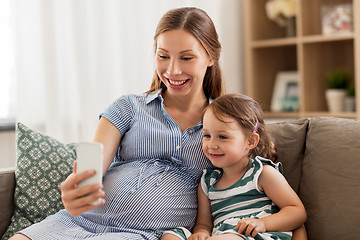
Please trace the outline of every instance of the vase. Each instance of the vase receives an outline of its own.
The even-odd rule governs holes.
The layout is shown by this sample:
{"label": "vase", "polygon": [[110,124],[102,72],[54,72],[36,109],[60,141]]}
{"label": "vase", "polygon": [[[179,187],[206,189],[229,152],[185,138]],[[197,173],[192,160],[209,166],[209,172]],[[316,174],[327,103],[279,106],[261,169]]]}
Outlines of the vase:
{"label": "vase", "polygon": [[286,26],[286,31],[287,37],[295,37],[296,35],[296,17],[291,17],[287,19]]}
{"label": "vase", "polygon": [[353,96],[347,96],[345,99],[345,111],[348,112],[355,112],[355,97]]}
{"label": "vase", "polygon": [[328,107],[328,110],[331,112],[344,112],[345,108],[345,104],[346,90],[342,89],[327,89],[325,93],[326,95],[326,99]]}

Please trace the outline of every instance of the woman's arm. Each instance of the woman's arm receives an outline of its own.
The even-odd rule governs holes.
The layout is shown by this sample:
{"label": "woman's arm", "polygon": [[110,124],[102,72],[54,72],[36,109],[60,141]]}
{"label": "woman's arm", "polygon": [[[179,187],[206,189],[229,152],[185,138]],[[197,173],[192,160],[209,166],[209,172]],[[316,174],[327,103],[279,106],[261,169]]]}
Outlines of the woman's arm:
{"label": "woman's arm", "polygon": [[209,199],[208,198],[203,191],[201,187],[201,184],[199,184],[198,191],[198,211],[197,218],[195,226],[193,230],[193,234],[187,239],[192,240],[202,240],[206,238],[207,237],[211,236],[213,225],[212,217]]}
{"label": "woman's arm", "polygon": [[114,158],[119,146],[121,139],[121,134],[119,130],[108,120],[104,117],[103,116],[100,120],[97,128],[95,134],[93,141],[98,142],[103,144],[103,173],[104,175]]}
{"label": "woman's arm", "polygon": [[[87,171],[76,173],[76,161],[74,167],[74,171],[61,185],[62,199],[65,209],[73,216],[78,216],[85,212],[98,207],[104,204],[106,200],[102,199],[100,204],[95,206],[90,204],[91,202],[104,197],[105,193],[100,190],[104,187],[100,184],[95,184],[79,188],[76,187],[78,183],[94,175],[95,171]],[[121,135],[117,128],[108,120],[106,118],[102,117],[99,122],[94,138],[94,142],[98,142],[103,144],[103,174],[105,173],[114,158],[121,140]]]}

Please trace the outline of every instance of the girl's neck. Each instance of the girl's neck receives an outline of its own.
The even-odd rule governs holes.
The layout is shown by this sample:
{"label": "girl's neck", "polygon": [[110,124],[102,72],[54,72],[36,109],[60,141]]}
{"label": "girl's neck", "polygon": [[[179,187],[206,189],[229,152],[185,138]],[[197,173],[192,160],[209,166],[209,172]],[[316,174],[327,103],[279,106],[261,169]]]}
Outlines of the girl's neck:
{"label": "girl's neck", "polygon": [[222,169],[223,171],[222,175],[220,179],[215,186],[216,188],[223,189],[227,188],[231,186],[237,182],[242,178],[246,171],[248,167],[249,162],[249,158],[247,161],[242,161],[239,165],[235,167],[233,166],[228,168],[224,168]]}

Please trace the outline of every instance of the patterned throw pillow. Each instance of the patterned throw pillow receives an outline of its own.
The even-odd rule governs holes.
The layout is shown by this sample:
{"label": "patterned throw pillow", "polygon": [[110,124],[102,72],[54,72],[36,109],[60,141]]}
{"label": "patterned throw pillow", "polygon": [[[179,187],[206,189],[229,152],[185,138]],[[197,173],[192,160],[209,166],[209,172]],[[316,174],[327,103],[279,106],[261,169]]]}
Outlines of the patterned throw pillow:
{"label": "patterned throw pillow", "polygon": [[11,223],[4,237],[5,240],[18,231],[42,220],[49,215],[53,214],[63,208],[59,186],[72,171],[73,162],[76,157],[75,152],[76,144],[63,144],[53,138],[44,135],[27,127],[21,123],[18,123],[16,132],[17,162],[15,173],[16,179],[16,185],[14,197],[15,204],[15,208]]}

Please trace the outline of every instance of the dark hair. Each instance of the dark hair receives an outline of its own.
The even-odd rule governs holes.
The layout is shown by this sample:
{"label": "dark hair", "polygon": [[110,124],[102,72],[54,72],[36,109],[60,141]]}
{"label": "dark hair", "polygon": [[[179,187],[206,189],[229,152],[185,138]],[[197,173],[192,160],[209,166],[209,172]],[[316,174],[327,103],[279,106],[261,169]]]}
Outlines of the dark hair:
{"label": "dark hair", "polygon": [[226,116],[235,119],[243,130],[245,135],[246,134],[250,135],[257,127],[256,133],[258,133],[260,137],[258,145],[254,148],[250,150],[249,157],[253,158],[257,156],[261,156],[275,161],[277,160],[277,155],[275,145],[272,140],[267,130],[263,117],[263,113],[262,109],[258,103],[253,99],[247,96],[239,94],[226,94],[221,96],[212,102],[204,111],[211,109],[215,116],[221,121],[224,121],[221,116]]}
{"label": "dark hair", "polygon": [[[214,99],[223,94],[222,75],[219,62],[221,47],[215,27],[211,19],[206,12],[200,9],[192,7],[185,7],[170,10],[162,17],[156,29],[154,40],[154,50],[156,51],[157,46],[156,46],[159,35],[170,30],[183,29],[189,32],[199,41],[206,51],[210,58],[214,60],[214,64],[207,68],[204,78],[203,85],[203,90],[207,98]],[[166,89],[166,86],[161,81],[155,71],[150,89],[146,92],[152,92],[158,89]]]}

